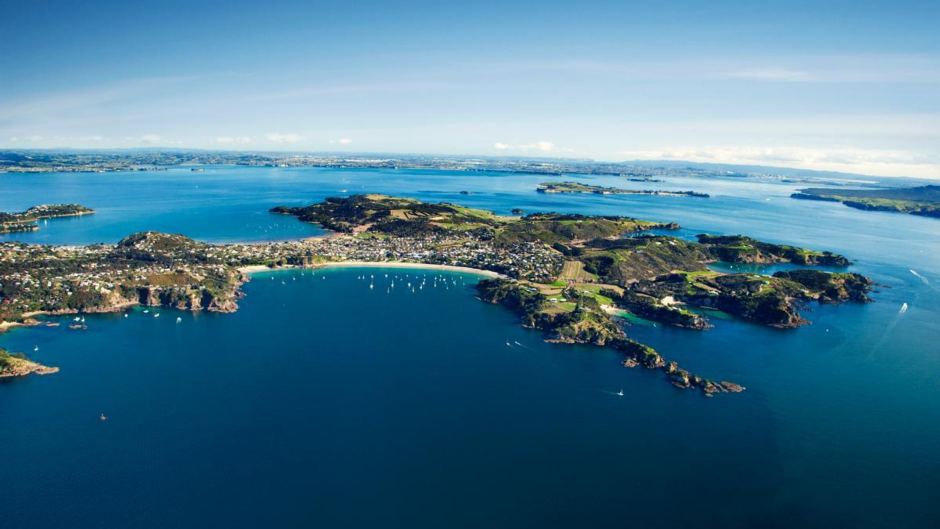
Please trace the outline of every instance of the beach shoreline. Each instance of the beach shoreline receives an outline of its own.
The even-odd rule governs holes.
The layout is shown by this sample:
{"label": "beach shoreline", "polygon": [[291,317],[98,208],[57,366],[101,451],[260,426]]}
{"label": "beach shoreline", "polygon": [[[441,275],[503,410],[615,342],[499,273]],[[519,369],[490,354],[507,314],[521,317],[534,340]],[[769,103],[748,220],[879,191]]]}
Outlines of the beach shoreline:
{"label": "beach shoreline", "polygon": [[289,265],[272,268],[265,265],[251,265],[238,268],[239,272],[250,275],[258,272],[302,268],[312,269],[331,268],[391,268],[439,270],[468,273],[488,277],[505,277],[501,274],[492,271],[460,266],[439,264],[417,263],[398,261],[336,261],[321,263],[306,267],[302,267],[295,265]]}

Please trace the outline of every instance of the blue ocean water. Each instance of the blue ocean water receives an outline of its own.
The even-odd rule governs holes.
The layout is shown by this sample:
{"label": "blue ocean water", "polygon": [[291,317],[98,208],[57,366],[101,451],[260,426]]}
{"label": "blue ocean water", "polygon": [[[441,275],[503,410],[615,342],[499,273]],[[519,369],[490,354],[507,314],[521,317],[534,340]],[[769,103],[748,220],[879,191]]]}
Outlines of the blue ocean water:
{"label": "blue ocean water", "polygon": [[[340,193],[383,192],[494,209],[619,214],[682,223],[684,237],[700,232],[735,233],[843,253],[857,261],[850,269],[872,276],[881,285],[872,304],[809,307],[807,327],[785,332],[721,318],[705,333],[637,324],[627,331],[697,373],[743,383],[747,392],[708,399],[669,387],[657,373],[620,367],[616,354],[595,347],[546,344],[505,310],[474,299],[474,275],[413,270],[360,268],[262,273],[253,278],[237,314],[176,313],[89,316],[87,332],[40,327],[0,334],[0,345],[62,368],[59,374],[0,383],[0,483],[3,487],[2,527],[355,527],[392,526],[425,527],[704,527],[934,527],[940,524],[940,345],[940,221],[902,215],[859,211],[836,204],[788,199],[795,186],[730,179],[671,179],[658,187],[706,191],[711,199],[635,196],[551,196],[533,192],[541,176],[433,171],[287,169],[211,167],[204,174],[175,169],[164,173],[4,175],[0,184],[0,210],[22,209],[38,203],[80,202],[99,211],[94,217],[51,221],[36,232],[8,237],[31,242],[80,243],[117,240],[134,230],[161,229],[212,241],[285,239],[319,233],[318,228],[266,212],[273,204],[303,204]],[[604,185],[630,186],[616,177],[577,178]],[[414,293],[400,286],[421,277],[427,282]]]}

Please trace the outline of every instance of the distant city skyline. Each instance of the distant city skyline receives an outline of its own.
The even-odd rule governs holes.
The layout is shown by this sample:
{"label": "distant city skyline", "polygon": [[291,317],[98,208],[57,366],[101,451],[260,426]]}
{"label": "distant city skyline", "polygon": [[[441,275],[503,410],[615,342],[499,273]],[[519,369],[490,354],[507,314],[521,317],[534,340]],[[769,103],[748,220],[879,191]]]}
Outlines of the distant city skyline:
{"label": "distant city skyline", "polygon": [[211,3],[163,2],[132,6],[119,2],[4,3],[0,27],[0,149],[157,147],[235,150],[420,153],[477,156],[537,156],[621,161],[640,159],[764,165],[876,175],[940,178],[940,41],[936,29],[940,6],[930,2],[792,2],[760,6],[752,2],[673,2],[651,5],[628,2],[588,2],[571,5],[552,1],[511,3],[357,2],[355,8],[340,2]]}

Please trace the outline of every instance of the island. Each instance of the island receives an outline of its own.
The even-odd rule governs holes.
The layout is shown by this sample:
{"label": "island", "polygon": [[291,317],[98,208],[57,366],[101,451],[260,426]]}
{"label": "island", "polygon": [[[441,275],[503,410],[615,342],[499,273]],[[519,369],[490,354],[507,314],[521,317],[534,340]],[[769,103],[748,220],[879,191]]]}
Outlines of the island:
{"label": "island", "polygon": [[11,353],[5,349],[0,348],[0,378],[8,378],[24,376],[31,374],[43,375],[56,373],[60,369],[53,367],[48,367],[29,360],[26,356],[21,353]]}
{"label": "island", "polygon": [[693,191],[649,190],[634,190],[592,185],[571,181],[565,181],[561,182],[545,182],[538,185],[537,191],[541,193],[589,194],[612,195],[646,195],[669,196],[682,196],[691,197],[708,198],[709,194]]}
{"label": "island", "polygon": [[896,212],[935,218],[940,218],[940,185],[926,185],[926,186],[902,188],[862,189],[812,188],[802,189],[790,196],[797,199],[839,202],[847,206],[864,210]]}
{"label": "island", "polygon": [[[138,305],[227,312],[237,310],[243,284],[253,269],[326,266],[336,263],[412,263],[488,271],[493,277],[478,282],[477,291],[481,300],[502,305],[517,313],[523,325],[542,331],[548,341],[609,347],[621,354],[624,367],[641,366],[663,372],[665,379],[680,389],[696,388],[706,395],[744,390],[739,384],[691,373],[653,348],[629,338],[627,318],[642,318],[694,331],[711,328],[708,314],[715,309],[755,324],[787,329],[807,324],[799,309],[807,303],[869,302],[872,281],[857,273],[813,269],[806,266],[845,267],[849,259],[837,254],[760,241],[744,236],[700,235],[697,241],[650,233],[679,229],[678,224],[617,216],[593,216],[547,212],[508,217],[451,203],[428,203],[408,198],[373,194],[331,198],[301,207],[277,206],[270,211],[318,224],[332,231],[331,235],[295,241],[248,244],[207,244],[180,235],[151,232],[134,233],[114,245],[56,246],[0,242],[0,321],[15,322],[41,314],[66,314],[119,311]],[[792,263],[801,267],[772,275],[718,272],[708,266],[719,261],[746,263]],[[80,333],[84,324],[69,326]]]}
{"label": "island", "polygon": [[33,206],[22,212],[9,213],[0,211],[0,234],[9,233],[35,231],[39,229],[37,221],[45,219],[93,214],[94,210],[79,204],[53,204]]}

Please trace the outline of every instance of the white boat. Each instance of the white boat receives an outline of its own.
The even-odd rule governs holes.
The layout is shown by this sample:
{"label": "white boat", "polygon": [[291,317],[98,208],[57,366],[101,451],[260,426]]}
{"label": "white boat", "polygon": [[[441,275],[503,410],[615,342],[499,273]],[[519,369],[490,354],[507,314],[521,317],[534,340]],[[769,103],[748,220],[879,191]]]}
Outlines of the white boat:
{"label": "white boat", "polygon": [[177,317],[176,319],[176,323],[178,324],[182,322],[182,318],[181,317]]}
{"label": "white boat", "polygon": [[617,393],[615,394],[622,397],[623,395],[624,397],[624,393],[622,389]]}
{"label": "white boat", "polygon": [[906,313],[909,308],[908,302],[907,304],[906,302],[902,304],[899,310],[899,314],[903,314]]}

